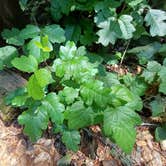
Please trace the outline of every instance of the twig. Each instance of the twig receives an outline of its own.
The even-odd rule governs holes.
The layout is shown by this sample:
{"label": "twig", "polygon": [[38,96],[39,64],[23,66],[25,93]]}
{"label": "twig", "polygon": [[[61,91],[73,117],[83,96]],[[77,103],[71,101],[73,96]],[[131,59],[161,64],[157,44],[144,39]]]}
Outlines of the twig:
{"label": "twig", "polygon": [[122,65],[124,58],[129,46],[130,42],[130,40],[129,40],[126,47],[124,51],[120,62],[120,67]]}
{"label": "twig", "polygon": [[158,125],[157,124],[147,123],[143,123],[139,126],[152,126],[157,127]]}

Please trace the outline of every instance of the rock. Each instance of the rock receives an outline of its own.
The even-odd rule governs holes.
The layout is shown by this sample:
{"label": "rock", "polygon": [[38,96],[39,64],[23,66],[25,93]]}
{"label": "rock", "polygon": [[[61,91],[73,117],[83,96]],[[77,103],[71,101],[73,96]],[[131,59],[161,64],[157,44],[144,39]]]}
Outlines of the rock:
{"label": "rock", "polygon": [[4,97],[7,93],[16,89],[25,85],[26,84],[26,80],[17,74],[11,71],[0,71],[0,117],[3,121],[5,123],[9,123],[18,115],[18,111],[14,110],[12,107],[8,106],[6,106],[4,101]]}
{"label": "rock", "polygon": [[161,142],[160,140],[160,146],[162,150],[166,151],[166,140],[162,140]]}

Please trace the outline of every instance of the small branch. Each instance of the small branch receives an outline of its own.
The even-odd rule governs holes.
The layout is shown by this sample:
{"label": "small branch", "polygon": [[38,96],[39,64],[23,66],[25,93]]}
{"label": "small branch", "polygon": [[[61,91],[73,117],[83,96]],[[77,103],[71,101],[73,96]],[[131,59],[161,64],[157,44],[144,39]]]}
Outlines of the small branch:
{"label": "small branch", "polygon": [[146,126],[157,127],[158,125],[157,124],[147,123],[143,123],[139,126]]}
{"label": "small branch", "polygon": [[126,47],[124,51],[120,62],[120,67],[122,65],[124,58],[129,46],[130,42],[130,40],[129,40]]}

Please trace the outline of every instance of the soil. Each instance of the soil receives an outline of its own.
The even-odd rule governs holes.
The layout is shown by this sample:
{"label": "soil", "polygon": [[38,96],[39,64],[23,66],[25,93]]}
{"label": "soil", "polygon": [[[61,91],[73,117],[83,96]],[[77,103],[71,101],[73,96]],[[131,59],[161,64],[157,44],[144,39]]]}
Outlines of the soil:
{"label": "soil", "polygon": [[[137,128],[137,137],[135,146],[132,154],[127,156],[120,151],[114,144],[107,140],[104,142],[102,137],[100,135],[100,130],[98,126],[94,126],[90,128],[98,128],[98,131],[90,130],[92,133],[92,139],[88,142],[88,136],[83,136],[81,143],[80,150],[76,153],[69,151],[60,151],[61,142],[56,140],[55,138],[51,138],[51,139],[43,137],[34,144],[31,143],[22,133],[22,128],[18,125],[16,121],[9,126],[5,126],[1,120],[0,122],[0,160],[0,165],[3,166],[54,166],[58,165],[89,166],[120,166],[124,165],[129,166],[166,166],[166,151],[161,149],[160,144],[154,141],[154,137],[152,133],[150,128],[142,126]],[[59,147],[56,145],[59,144]]]}

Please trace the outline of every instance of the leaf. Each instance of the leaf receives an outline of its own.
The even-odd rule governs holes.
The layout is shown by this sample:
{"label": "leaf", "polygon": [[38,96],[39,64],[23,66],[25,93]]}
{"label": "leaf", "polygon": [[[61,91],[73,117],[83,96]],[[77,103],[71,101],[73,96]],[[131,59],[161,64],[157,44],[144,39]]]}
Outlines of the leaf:
{"label": "leaf", "polygon": [[80,89],[80,94],[87,105],[92,105],[94,103],[100,107],[105,107],[107,104],[109,99],[109,95],[110,91],[104,88],[103,83],[103,82],[96,80],[91,80],[93,81],[88,81],[81,86]]}
{"label": "leaf", "polygon": [[24,40],[20,35],[20,31],[16,28],[12,28],[11,30],[7,29],[6,30],[5,28],[1,34],[4,40],[6,40],[6,43],[18,46],[22,46],[24,44]]}
{"label": "leaf", "polygon": [[98,27],[103,28],[97,32],[97,34],[99,37],[98,41],[100,44],[101,42],[103,46],[108,46],[109,43],[114,44],[115,44],[115,43],[117,39],[119,34],[121,34],[121,32],[119,28],[118,24],[115,20],[115,18],[111,17],[111,18],[103,22],[103,23]]}
{"label": "leaf", "polygon": [[149,10],[145,17],[146,26],[150,26],[150,33],[152,37],[157,36],[165,36],[166,34],[166,22],[165,24],[166,18],[166,12],[161,10],[153,9],[149,9]]}
{"label": "leaf", "polygon": [[166,77],[166,66],[163,66],[159,69],[161,69],[158,73],[159,77],[160,75],[161,80],[163,80],[164,81]]}
{"label": "leaf", "polygon": [[158,116],[159,116],[163,113],[165,112],[166,106],[166,101],[165,101],[159,96],[157,96],[155,100],[153,100],[150,104],[152,112],[152,116],[155,116],[153,117]]}
{"label": "leaf", "polygon": [[42,136],[42,130],[45,130],[47,128],[48,122],[49,121],[48,116],[46,110],[42,109],[42,107],[38,107],[38,109],[34,112],[28,110],[23,112],[20,116],[19,114],[18,120],[19,124],[23,125],[25,126],[23,132],[24,130],[24,133],[30,137],[31,141],[35,142],[36,141]]}
{"label": "leaf", "polygon": [[166,57],[163,61],[163,66],[165,66],[166,68]]}
{"label": "leaf", "polygon": [[46,69],[40,69],[36,71],[35,72],[29,79],[27,86],[28,95],[32,97],[33,99],[38,100],[39,100],[43,99],[45,92],[45,87],[49,84],[53,82],[52,75],[51,77],[51,72]]}
{"label": "leaf", "polygon": [[104,112],[104,124],[103,126],[105,135],[109,137],[109,138],[113,140],[121,147],[123,151],[127,153],[131,153],[132,150],[134,145],[136,136],[136,132],[134,128],[135,126],[141,123],[141,120],[139,116],[133,111],[129,108],[124,106],[125,107],[109,108]]}
{"label": "leaf", "polygon": [[115,43],[118,38],[127,39],[129,39],[133,37],[133,33],[135,30],[135,29],[132,23],[130,22],[134,19],[131,16],[127,15],[123,15],[119,17],[119,19],[114,18],[116,17],[111,17],[109,18],[105,21],[99,24],[98,27],[102,29],[97,32],[97,35],[99,35],[99,40],[97,41],[105,46],[107,46],[110,42],[111,44],[115,44]]}
{"label": "leaf", "polygon": [[134,110],[140,111],[141,110],[143,106],[141,98],[137,95],[132,93],[129,89],[122,85],[114,85],[111,87],[110,100],[110,104],[111,104],[115,107],[122,106],[126,106],[131,109]]}
{"label": "leaf", "polygon": [[17,88],[16,90],[10,92],[6,95],[5,100],[6,105],[8,105],[12,104],[12,102],[15,98],[15,97],[24,95],[27,91],[26,92],[26,88],[22,87],[19,87],[21,88]]}
{"label": "leaf", "polygon": [[132,22],[133,18],[129,15],[122,15],[118,20],[118,21],[122,35],[121,38],[123,39],[127,39],[125,40],[132,38],[133,37],[133,33],[135,30],[135,28],[131,22]]}
{"label": "leaf", "polygon": [[152,72],[145,69],[142,74],[141,76],[145,79],[145,81],[149,83],[150,84],[154,81],[156,74],[155,72]]}
{"label": "leaf", "polygon": [[165,56],[166,52],[166,44],[162,44],[160,49],[159,52],[161,55]]}
{"label": "leaf", "polygon": [[84,20],[80,22],[81,26],[82,30],[81,28],[82,34],[80,36],[80,43],[85,46],[86,45],[92,45],[92,43],[96,42],[98,38],[95,31],[94,32],[95,26],[91,20],[89,19],[84,19]]}
{"label": "leaf", "polygon": [[149,61],[147,65],[147,69],[144,70],[142,74],[142,77],[144,77],[145,81],[149,82],[147,83],[152,83],[155,79],[158,73],[159,72],[160,74],[159,70],[160,71],[162,67],[160,66],[162,65],[155,61]]}
{"label": "leaf", "polygon": [[59,96],[61,101],[65,101],[68,105],[69,104],[73,103],[76,98],[77,98],[79,94],[78,95],[79,91],[78,89],[71,88],[73,87],[68,87],[66,86],[63,90],[59,92],[58,96]]}
{"label": "leaf", "polygon": [[159,77],[161,81],[159,87],[159,92],[161,92],[165,94],[166,94],[166,79],[165,81],[166,75],[166,66],[162,66],[160,71],[158,73]]}
{"label": "leaf", "polygon": [[161,44],[157,42],[153,42],[155,43],[151,43],[149,44],[144,46],[140,46],[133,48],[127,51],[129,52],[127,53],[136,54],[138,58],[139,58],[143,65],[144,64],[146,63],[153,58],[156,53],[158,53],[159,50],[161,46]]}
{"label": "leaf", "polygon": [[121,1],[113,0],[106,0],[102,1],[96,2],[94,9],[97,14],[94,19],[94,21],[97,25],[97,26],[104,21],[109,17],[116,15],[115,7],[116,8],[117,8],[121,5],[122,1],[120,0]]}
{"label": "leaf", "polygon": [[149,61],[147,65],[147,69],[152,72],[156,72],[156,73],[160,71],[161,69],[161,64],[156,61]]}
{"label": "leaf", "polygon": [[133,8],[140,4],[140,3],[144,1],[145,0],[125,0],[128,5],[129,3],[129,6],[133,7]]}
{"label": "leaf", "polygon": [[120,81],[118,79],[118,75],[114,73],[109,73],[111,72],[108,73],[107,71],[106,76],[100,78],[101,82],[102,80],[104,84],[104,86],[109,88],[113,85],[120,84]]}
{"label": "leaf", "polygon": [[57,76],[61,78],[63,77],[63,81],[72,80],[77,82],[75,83],[85,82],[90,79],[94,77],[98,71],[97,72],[96,66],[98,65],[90,63],[87,57],[82,55],[86,54],[85,53],[85,50],[81,48],[78,48],[78,50],[73,42],[68,42],[67,41],[66,46],[61,46],[60,49],[60,58],[56,59],[53,64],[52,69],[52,71],[55,71]]}
{"label": "leaf", "polygon": [[62,1],[56,0],[51,0],[51,6],[50,11],[51,9],[51,14],[54,20],[57,21],[60,19],[61,19],[62,15],[64,14],[68,15],[70,11],[72,4],[70,0],[69,1],[65,0],[60,0]]}
{"label": "leaf", "polygon": [[29,55],[31,55],[35,57],[39,63],[43,61],[44,57],[43,59],[42,55],[41,51],[42,52],[40,48],[38,46],[37,47],[35,43],[38,42],[40,42],[40,36],[38,36],[36,37],[31,40],[30,41],[27,45],[27,50],[29,51]]}
{"label": "leaf", "polygon": [[80,25],[76,24],[72,25],[73,24],[67,24],[65,30],[65,34],[67,42],[68,41],[74,41],[76,44],[80,39],[81,33],[81,29]]}
{"label": "leaf", "polygon": [[0,63],[1,63],[0,67],[1,69],[0,70],[4,68],[4,66],[11,67],[12,65],[11,64],[11,60],[18,56],[18,52],[16,48],[12,46],[3,46],[5,47],[0,47]]}
{"label": "leaf", "polygon": [[57,162],[57,166],[61,166],[70,165],[72,159],[70,155],[66,154],[68,155],[66,155],[58,160]]}
{"label": "leaf", "polygon": [[44,110],[47,110],[47,112],[52,122],[58,125],[59,124],[63,124],[64,117],[63,113],[65,109],[64,105],[60,103],[58,96],[57,97],[56,93],[49,93],[44,99],[43,103],[42,101],[42,106]]}
{"label": "leaf", "polygon": [[81,35],[80,40],[81,44],[84,45],[90,45],[97,40],[97,38],[96,34],[92,31],[87,30],[86,32],[85,30],[83,35]]}
{"label": "leaf", "polygon": [[137,77],[133,76],[131,75],[133,74],[127,74],[123,76],[123,80],[125,84],[132,92],[133,93],[139,96],[143,96],[144,95],[146,90],[147,90],[148,86],[143,79],[144,78],[142,78],[138,76]]}
{"label": "leaf", "polygon": [[28,0],[19,0],[19,4],[22,10],[24,11],[28,2]]}
{"label": "leaf", "polygon": [[44,93],[45,95],[44,88],[42,87],[40,87],[40,85],[37,80],[35,76],[36,75],[32,75],[29,79],[27,86],[28,95],[34,99],[36,100],[40,100],[44,98]]}
{"label": "leaf", "polygon": [[52,73],[48,70],[44,68],[42,69],[38,69],[40,70],[35,71],[34,75],[37,81],[40,86],[40,87],[44,87],[49,84],[53,81],[51,74]]}
{"label": "leaf", "polygon": [[22,56],[18,58],[14,58],[11,63],[12,63],[13,66],[19,70],[30,73],[36,71],[38,67],[38,64],[36,59],[31,55],[27,56],[29,57],[25,56]]}
{"label": "leaf", "polygon": [[51,52],[53,49],[53,47],[51,43],[49,42],[48,37],[46,34],[45,36],[43,36],[41,37],[39,42],[37,41],[36,40],[35,45],[39,48],[44,52]]}
{"label": "leaf", "polygon": [[166,94],[166,81],[162,81],[159,86],[159,92],[164,93],[162,94]]}
{"label": "leaf", "polygon": [[67,111],[65,113],[65,119],[68,120],[68,125],[69,129],[79,129],[85,127],[86,127],[93,124],[94,117],[94,113],[92,109],[89,107],[90,108],[85,108],[85,107],[81,101],[78,101],[75,103],[70,107],[68,107]]}
{"label": "leaf", "polygon": [[155,131],[155,137],[157,141],[165,140],[166,138],[166,125],[165,124],[161,127],[157,127]]}
{"label": "leaf", "polygon": [[21,38],[26,39],[37,37],[39,35],[40,31],[39,27],[34,25],[26,25],[26,27],[20,31],[20,34]]}
{"label": "leaf", "polygon": [[48,37],[46,36],[42,37],[38,36],[36,37],[30,41],[27,45],[27,50],[29,51],[29,55],[32,55],[37,59],[38,63],[42,62],[47,60],[50,56],[49,51],[50,53],[53,49],[53,48],[52,44],[48,41]]}
{"label": "leaf", "polygon": [[67,147],[69,149],[75,152],[77,152],[79,149],[78,144],[79,146],[81,137],[78,131],[72,130],[74,131],[64,131],[62,137],[62,141]]}
{"label": "leaf", "polygon": [[75,56],[76,56],[77,47],[76,46],[74,42],[72,42],[68,41],[65,46],[61,46],[60,49],[59,54],[62,60],[63,59],[67,59],[65,60],[70,59],[71,59]]}
{"label": "leaf", "polygon": [[61,43],[65,41],[65,34],[64,36],[65,32],[59,25],[53,24],[54,25],[49,25],[44,27],[42,31],[44,34],[48,36],[49,40],[53,43]]}
{"label": "leaf", "polygon": [[26,94],[24,94],[20,96],[15,96],[15,97],[12,101],[11,105],[14,106],[19,107],[24,106],[28,98],[28,95]]}

